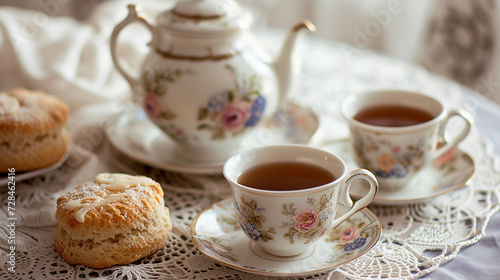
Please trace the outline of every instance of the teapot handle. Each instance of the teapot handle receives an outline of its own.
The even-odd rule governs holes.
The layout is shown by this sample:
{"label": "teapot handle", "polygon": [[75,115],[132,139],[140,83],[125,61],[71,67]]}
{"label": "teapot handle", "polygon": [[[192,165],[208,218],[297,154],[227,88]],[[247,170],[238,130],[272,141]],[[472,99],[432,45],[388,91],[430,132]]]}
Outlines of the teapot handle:
{"label": "teapot handle", "polygon": [[[134,78],[132,75],[128,74],[120,64],[116,49],[117,40],[120,32],[129,24],[134,22],[138,22],[144,24],[148,28],[152,35],[152,39],[148,44],[151,49],[156,49],[159,41],[159,36],[158,32],[144,15],[140,14],[139,8],[135,5],[128,5],[127,7],[129,11],[128,16],[114,28],[111,36],[110,45],[112,61],[119,72],[126,80],[130,85],[133,93],[141,92],[135,89],[141,86],[139,78]],[[134,95],[133,99],[136,101],[139,98]]]}

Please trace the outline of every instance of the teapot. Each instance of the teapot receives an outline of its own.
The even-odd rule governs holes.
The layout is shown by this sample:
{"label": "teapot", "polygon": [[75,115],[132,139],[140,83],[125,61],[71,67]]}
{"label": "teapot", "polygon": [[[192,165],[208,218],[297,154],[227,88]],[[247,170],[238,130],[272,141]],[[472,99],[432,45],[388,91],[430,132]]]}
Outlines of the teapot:
{"label": "teapot", "polygon": [[[297,71],[292,58],[293,50],[296,39],[301,30],[315,30],[314,25],[306,20],[295,25],[285,38],[282,48],[274,62],[269,63],[260,58],[251,43],[247,31],[252,21],[251,13],[245,10],[235,0],[184,0],[176,3],[172,9],[159,13],[155,26],[135,5],[128,5],[128,16],[113,29],[110,42],[112,60],[117,69],[130,85],[133,93],[133,100],[141,105],[149,119],[176,143],[179,155],[188,159],[199,162],[221,161],[226,159],[240,148],[241,143],[245,136],[266,119],[273,115],[286,101],[292,78],[292,74]],[[116,50],[117,40],[120,33],[127,25],[138,22],[146,26],[152,37],[149,43],[150,51],[145,57],[139,77],[134,77],[121,66]]]}

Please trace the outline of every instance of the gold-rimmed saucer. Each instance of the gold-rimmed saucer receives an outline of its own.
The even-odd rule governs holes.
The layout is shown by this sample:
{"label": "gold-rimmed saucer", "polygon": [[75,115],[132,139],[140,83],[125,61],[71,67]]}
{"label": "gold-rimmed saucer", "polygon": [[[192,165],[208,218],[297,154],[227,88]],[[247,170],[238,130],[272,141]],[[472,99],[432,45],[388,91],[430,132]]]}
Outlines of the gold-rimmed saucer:
{"label": "gold-rimmed saucer", "polygon": [[[366,208],[358,212],[337,227],[331,230],[317,241],[310,250],[297,256],[287,257],[280,257],[272,255],[264,251],[250,241],[239,227],[233,209],[233,203],[231,199],[226,199],[203,210],[193,220],[190,230],[191,239],[197,248],[208,257],[221,264],[235,269],[255,274],[271,276],[284,276],[288,277],[310,275],[332,270],[345,263],[353,260],[365,254],[375,246],[381,235],[381,224],[375,215]],[[346,211],[340,204],[339,212]]]}
{"label": "gold-rimmed saucer", "polygon": [[[465,152],[459,149],[455,149],[438,159],[428,166],[424,167],[408,185],[401,189],[396,191],[380,189],[372,203],[391,205],[396,205],[420,203],[453,191],[459,190],[465,187],[475,174],[475,167],[474,160]],[[339,156],[344,160],[349,169],[359,168],[355,162],[352,153],[349,143],[347,139],[332,141],[322,147],[322,148]],[[369,187],[362,184],[356,185],[353,184],[351,188],[350,193],[353,198],[361,198],[367,191]]]}

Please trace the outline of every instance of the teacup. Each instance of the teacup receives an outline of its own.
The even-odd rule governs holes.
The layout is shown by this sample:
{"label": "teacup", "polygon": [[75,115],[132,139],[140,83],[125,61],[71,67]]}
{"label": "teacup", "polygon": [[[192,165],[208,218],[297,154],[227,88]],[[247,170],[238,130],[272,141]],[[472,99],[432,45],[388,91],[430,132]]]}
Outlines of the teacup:
{"label": "teacup", "polygon": [[[233,188],[233,198],[237,220],[248,238],[268,253],[278,256],[292,256],[307,252],[311,245],[330,229],[336,227],[352,215],[370,204],[378,191],[378,184],[373,174],[363,168],[348,172],[343,160],[337,156],[326,151],[303,145],[276,145],[256,148],[240,152],[227,160],[222,172]],[[370,184],[370,188],[366,195],[353,205],[349,192],[351,183],[357,179],[365,180]],[[350,208],[345,214],[336,218],[338,202]],[[268,180],[272,181],[263,183],[258,180]]]}
{"label": "teacup", "polygon": [[[473,121],[471,116],[468,112],[461,110],[446,110],[444,105],[438,100],[428,95],[418,93],[396,90],[391,91],[377,91],[348,96],[342,103],[341,111],[343,116],[348,122],[351,136],[350,138],[355,160],[360,167],[365,168],[374,173],[382,189],[391,191],[398,190],[408,185],[418,172],[433,161],[453,149],[468,135]],[[444,131],[451,118],[456,116],[463,119],[464,124],[456,135],[450,140],[445,139]]]}

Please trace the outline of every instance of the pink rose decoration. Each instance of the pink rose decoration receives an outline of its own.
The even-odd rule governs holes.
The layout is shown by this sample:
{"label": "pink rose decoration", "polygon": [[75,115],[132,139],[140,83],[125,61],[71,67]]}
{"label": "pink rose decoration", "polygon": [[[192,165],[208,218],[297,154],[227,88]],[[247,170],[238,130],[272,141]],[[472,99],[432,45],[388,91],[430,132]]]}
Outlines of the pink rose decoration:
{"label": "pink rose decoration", "polygon": [[392,147],[392,149],[391,149],[393,153],[399,153],[401,150],[402,149],[398,146],[394,146],[396,147]]}
{"label": "pink rose decoration", "polygon": [[232,103],[227,103],[224,109],[218,113],[218,118],[222,125],[225,130],[230,131],[235,131],[243,127],[245,123],[248,119],[250,117],[249,106],[247,102],[230,102]]}
{"label": "pink rose decoration", "polygon": [[147,114],[151,119],[156,120],[160,119],[162,114],[161,109],[161,107],[157,98],[155,94],[148,92],[143,102],[143,106]]}
{"label": "pink rose decoration", "polygon": [[316,225],[318,216],[317,212],[313,210],[305,209],[307,210],[304,210],[292,217],[292,219],[295,223],[294,228],[301,232],[306,232],[312,229]]}
{"label": "pink rose decoration", "polygon": [[339,241],[342,245],[343,244],[347,243],[356,238],[359,237],[360,233],[359,228],[356,226],[353,227],[351,226],[347,227],[343,230],[343,231],[339,233]]}
{"label": "pink rose decoration", "polygon": [[436,165],[440,165],[445,164],[451,161],[452,161],[455,151],[455,149],[452,149],[450,150],[437,159],[435,160],[434,164]]}
{"label": "pink rose decoration", "polygon": [[175,132],[176,136],[181,137],[185,135],[185,134],[184,130],[183,130],[179,128],[175,130]]}

